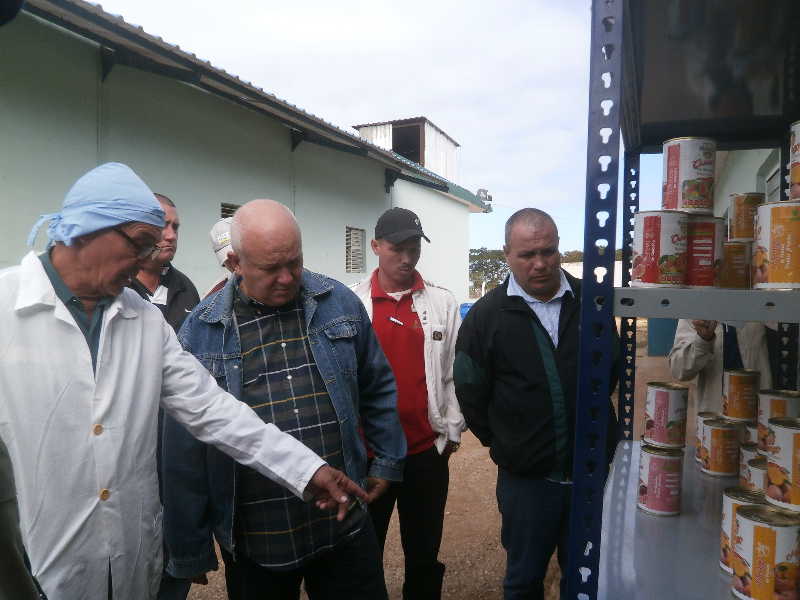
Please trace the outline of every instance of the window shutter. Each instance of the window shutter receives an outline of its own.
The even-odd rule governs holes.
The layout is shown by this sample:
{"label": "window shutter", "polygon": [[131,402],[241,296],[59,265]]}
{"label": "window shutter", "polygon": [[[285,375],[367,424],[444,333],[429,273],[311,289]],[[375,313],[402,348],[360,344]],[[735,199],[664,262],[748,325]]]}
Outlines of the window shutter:
{"label": "window shutter", "polygon": [[366,270],[366,257],[365,253],[366,249],[366,233],[364,229],[346,226],[345,245],[346,273],[364,273]]}

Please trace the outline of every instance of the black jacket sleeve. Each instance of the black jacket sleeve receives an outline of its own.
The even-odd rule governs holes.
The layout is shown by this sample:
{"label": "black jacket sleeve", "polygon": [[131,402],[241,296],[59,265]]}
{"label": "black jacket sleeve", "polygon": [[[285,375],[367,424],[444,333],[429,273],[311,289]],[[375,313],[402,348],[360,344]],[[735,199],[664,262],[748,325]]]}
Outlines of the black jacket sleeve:
{"label": "black jacket sleeve", "polygon": [[458,333],[454,366],[454,379],[456,395],[466,422],[467,426],[484,446],[490,446],[492,441],[492,433],[489,422],[488,411],[492,393],[492,383],[493,377],[489,360],[488,342],[489,334],[478,310],[474,307],[467,315]]}

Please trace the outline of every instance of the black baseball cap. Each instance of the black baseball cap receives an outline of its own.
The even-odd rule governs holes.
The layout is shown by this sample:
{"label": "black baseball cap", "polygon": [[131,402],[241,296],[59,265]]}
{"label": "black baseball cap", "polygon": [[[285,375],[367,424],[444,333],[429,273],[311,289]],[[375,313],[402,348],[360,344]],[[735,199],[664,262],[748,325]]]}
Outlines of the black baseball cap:
{"label": "black baseball cap", "polygon": [[430,243],[430,241],[423,231],[419,218],[415,213],[405,208],[396,207],[388,210],[381,215],[378,220],[375,229],[375,239],[384,239],[392,243],[400,243],[414,237],[419,237],[423,238]]}

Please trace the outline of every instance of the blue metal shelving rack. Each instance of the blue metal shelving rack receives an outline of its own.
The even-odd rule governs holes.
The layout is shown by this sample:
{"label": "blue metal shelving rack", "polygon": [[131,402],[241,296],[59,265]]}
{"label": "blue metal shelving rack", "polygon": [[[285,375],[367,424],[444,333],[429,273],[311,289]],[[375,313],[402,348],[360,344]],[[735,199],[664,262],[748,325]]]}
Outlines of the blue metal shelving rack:
{"label": "blue metal shelving rack", "polygon": [[[570,600],[595,600],[598,596],[598,583],[604,483],[607,473],[605,457],[608,410],[613,334],[609,327],[614,315],[613,270],[614,266],[618,197],[622,202],[623,287],[629,285],[634,212],[639,208],[640,152],[658,152],[664,139],[685,135],[709,136],[717,139],[719,149],[782,147],[782,176],[788,176],[788,128],[793,119],[800,119],[800,35],[777,37],[777,56],[784,66],[782,85],[783,96],[780,115],[679,115],[671,121],[645,120],[641,103],[643,85],[680,86],[680,79],[669,74],[643,81],[643,46],[663,42],[654,32],[673,42],[685,35],[686,27],[715,27],[719,25],[708,19],[710,0],[694,0],[689,4],[662,0],[592,0],[591,25],[588,129],[585,196],[585,223],[578,403],[576,413],[572,508],[566,597]],[[629,315],[621,318],[619,382],[619,436],[622,441],[633,439],[636,354],[636,318]],[[779,328],[779,387],[796,389],[798,324],[780,323]],[[786,32],[800,30],[800,4],[789,0],[769,0],[768,9],[774,12],[772,26]],[[665,10],[686,10],[676,17],[678,25],[642,18],[650,10]],[[625,128],[626,151],[623,164],[619,166],[621,127]],[[623,169],[623,190],[618,190],[619,168]],[[609,560],[618,553],[611,546]],[[748,16],[738,16],[747,25]],[[691,316],[675,314],[675,318]]]}

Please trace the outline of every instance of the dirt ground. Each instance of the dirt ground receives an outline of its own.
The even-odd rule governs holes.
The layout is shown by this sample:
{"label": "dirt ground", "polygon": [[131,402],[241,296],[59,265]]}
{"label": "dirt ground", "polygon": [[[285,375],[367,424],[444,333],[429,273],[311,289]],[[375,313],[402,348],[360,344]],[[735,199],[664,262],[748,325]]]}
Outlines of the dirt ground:
{"label": "dirt ground", "polygon": [[[464,434],[461,450],[451,458],[451,477],[440,560],[447,565],[443,596],[443,600],[500,600],[502,596],[502,581],[506,554],[499,542],[500,520],[495,497],[496,468],[489,458],[487,449],[482,447],[473,435],[468,432]],[[637,364],[634,439],[638,439],[644,429],[641,419],[647,381],[671,381],[665,357],[646,357],[646,319],[637,321]],[[396,512],[390,526],[385,553],[385,570],[390,600],[401,600],[403,561]],[[210,574],[208,586],[193,585],[189,600],[226,600],[222,561],[219,571]],[[546,581],[545,600],[557,600],[560,573],[557,563],[552,559]],[[694,427],[693,419],[689,419],[687,435],[691,439]]]}

